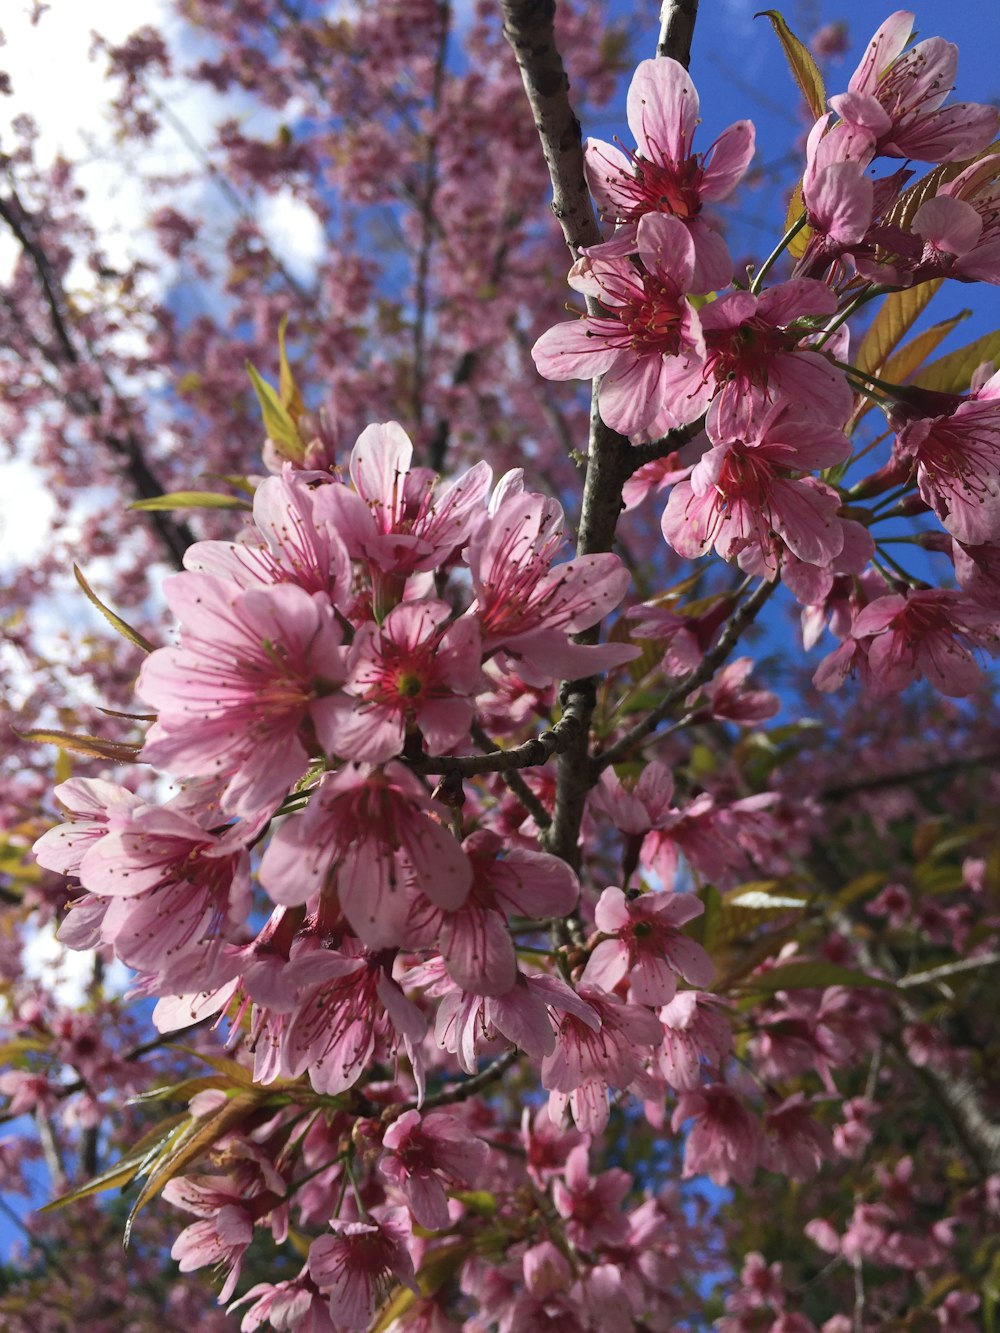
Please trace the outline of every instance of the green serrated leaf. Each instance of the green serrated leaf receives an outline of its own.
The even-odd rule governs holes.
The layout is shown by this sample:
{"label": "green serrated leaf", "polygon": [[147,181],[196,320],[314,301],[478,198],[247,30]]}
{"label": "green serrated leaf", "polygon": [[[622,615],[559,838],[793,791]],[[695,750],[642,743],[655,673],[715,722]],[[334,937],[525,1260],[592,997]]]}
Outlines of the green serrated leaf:
{"label": "green serrated leaf", "polygon": [[923,388],[946,393],[963,393],[968,390],[974,371],[985,362],[995,363],[1000,356],[1000,330],[979,338],[964,347],[941,358],[914,377],[913,383]]}
{"label": "green serrated leaf", "polygon": [[822,960],[784,964],[759,975],[747,978],[743,985],[744,990],[771,994],[778,991],[797,989],[822,989],[835,986],[856,987],[873,987],[892,990],[896,988],[889,981]]}
{"label": "green serrated leaf", "polygon": [[794,78],[814,118],[818,119],[827,112],[825,89],[821,73],[809,51],[791,30],[781,13],[776,10],[767,10],[756,13],[754,17],[768,17],[779,40]]}
{"label": "green serrated leaf", "polygon": [[252,505],[242,498],[214,492],[181,491],[132,502],[129,506],[130,509],[148,512],[168,511],[193,508],[230,509],[252,510]]}
{"label": "green serrated leaf", "polygon": [[267,435],[274,443],[280,454],[294,462],[302,462],[305,450],[294,422],[278,394],[259,374],[251,363],[247,362],[247,370],[258,398]]}
{"label": "green serrated leaf", "polygon": [[285,338],[289,315],[285,314],[280,321],[278,334],[280,370],[279,389],[280,402],[296,425],[296,435],[298,439],[297,422],[305,410],[305,406],[293,374],[286,352]]}
{"label": "green serrated leaf", "polygon": [[154,651],[154,645],[102,602],[93,591],[79,567],[74,563],[72,567],[75,579],[87,598],[100,612],[120,635],[146,653]]}

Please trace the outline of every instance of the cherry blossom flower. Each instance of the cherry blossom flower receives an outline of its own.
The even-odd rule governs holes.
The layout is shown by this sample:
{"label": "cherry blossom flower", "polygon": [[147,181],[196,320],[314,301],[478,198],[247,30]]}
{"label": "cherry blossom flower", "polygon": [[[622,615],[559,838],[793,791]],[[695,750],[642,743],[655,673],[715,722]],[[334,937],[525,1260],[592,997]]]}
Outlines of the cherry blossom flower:
{"label": "cherry blossom flower", "polygon": [[699,318],[684,294],[692,290],[695,256],[690,233],[678,218],[648,213],[639,223],[636,243],[644,272],[625,259],[587,258],[577,262],[569,283],[584,294],[598,298],[609,313],[555,326],[540,337],[531,351],[540,375],[555,380],[603,377],[599,397],[600,415],[609,427],[626,435],[635,435],[654,426],[657,434],[698,420],[712,395],[700,372],[705,350]]}
{"label": "cherry blossom flower", "polygon": [[969,396],[929,405],[946,407],[941,414],[915,415],[922,410],[919,403],[908,402],[892,413],[892,418],[904,420],[894,446],[894,457],[913,458],[919,493],[955,539],[971,547],[1000,539],[1000,371],[981,383]]}
{"label": "cherry blossom flower", "polygon": [[497,834],[480,829],[462,843],[474,874],[467,901],[451,912],[426,901],[412,904],[404,941],[407,947],[437,947],[450,977],[463,991],[483,995],[503,995],[515,985],[517,974],[516,953],[505,918],[508,913],[534,919],[565,917],[576,905],[580,890],[575,874],[565,862],[550,854],[513,848],[501,856],[503,841]]}
{"label": "cherry blossom flower", "polygon": [[828,466],[845,458],[850,446],[842,433],[778,408],[772,409],[747,438],[722,438],[695,467],[689,481],[681,481],[672,490],[661,524],[665,540],[680,554],[692,558],[705,554],[712,546],[723,559],[738,559],[741,565],[772,577],[777,573],[781,553],[786,547],[802,562],[825,566],[843,550],[844,533],[836,515],[841,501],[835,490],[811,477],[794,477],[792,469]]}
{"label": "cherry blossom flower", "polygon": [[638,148],[626,155],[610,144],[591,139],[585,145],[586,178],[603,218],[617,224],[613,241],[590,249],[590,255],[621,256],[636,248],[637,223],[648,213],[666,213],[678,218],[686,227],[694,244],[693,291],[707,291],[727,285],[732,275],[732,263],[724,240],[703,217],[703,204],[727,198],[743,177],[754,154],[754,127],[750,121],[740,121],[724,130],[705,155],[692,153],[692,141],[698,121],[699,98],[689,74],[679,62],[668,57],[639,62],[627,98],[627,118]]}
{"label": "cherry blossom flower", "polygon": [[240,1326],[241,1333],[256,1333],[259,1329],[270,1327],[282,1333],[338,1333],[329,1315],[329,1307],[310,1278],[307,1266],[296,1278],[274,1284],[265,1282],[257,1284],[228,1307],[228,1313],[249,1302],[254,1302],[243,1316]]}
{"label": "cherry blossom flower", "polygon": [[796,321],[832,315],[838,306],[835,295],[824,283],[800,277],[767,289],[757,296],[747,292],[730,293],[700,311],[706,347],[704,369],[697,372],[713,383],[717,394],[715,440],[752,438],[755,424],[768,409],[788,402],[793,417],[807,416],[814,427],[823,422],[837,429],[845,422],[853,405],[853,394],[844,374],[823,354],[802,344],[802,331],[794,328]]}
{"label": "cherry blossom flower", "polygon": [[625,1002],[591,985],[580,985],[579,995],[598,1015],[600,1022],[598,1029],[572,1012],[564,1013],[557,1028],[555,1049],[542,1061],[541,1082],[550,1092],[549,1109],[554,1121],[560,1122],[568,1103],[575,1123],[583,1132],[595,1134],[602,1131],[608,1120],[607,1087],[627,1088],[640,1073],[644,1047],[657,1046],[662,1036],[660,1025],[648,1010]]}
{"label": "cherry blossom flower", "polygon": [[350,473],[355,490],[336,485],[323,488],[316,502],[320,512],[336,526],[351,556],[366,561],[372,574],[377,612],[383,616],[400,598],[406,576],[440,567],[464,546],[484,517],[484,502],[492,480],[492,469],[482,461],[451,484],[442,484],[430,469],[412,467],[413,445],[397,421],[366,426],[351,452]]}
{"label": "cherry blossom flower", "polygon": [[1000,283],[1000,188],[998,182],[1000,167],[994,154],[972,163],[951,180],[943,184],[937,193],[922,204],[911,219],[911,229],[923,242],[923,252],[912,263],[914,281],[942,275],[966,282],[983,281],[995,284]]}
{"label": "cherry blossom flower", "polygon": [[400,1282],[419,1296],[409,1249],[410,1231],[407,1209],[401,1207],[376,1207],[369,1212],[365,1221],[331,1220],[329,1225],[335,1235],[319,1237],[310,1245],[308,1263],[309,1273],[319,1289],[329,1295],[329,1312],[335,1328],[347,1330],[365,1330],[394,1283]]}
{"label": "cherry blossom flower", "polygon": [[691,894],[652,893],[628,899],[619,887],[604,889],[595,911],[595,921],[600,931],[614,938],[601,940],[591,954],[581,979],[582,984],[596,985],[610,992],[624,976],[629,978],[630,998],[634,1003],[654,1006],[667,1004],[675,995],[678,975],[699,988],[706,986],[714,976],[714,968],[704,948],[681,933],[679,927],[705,911],[702,902]]}
{"label": "cherry blossom flower", "polygon": [[715,1184],[725,1186],[732,1179],[743,1185],[749,1184],[755,1172],[761,1145],[760,1130],[757,1122],[734,1091],[726,1085],[715,1083],[696,1091],[682,1091],[672,1117],[672,1127],[676,1133],[687,1119],[695,1119],[685,1141],[683,1174],[685,1178],[702,1173],[708,1174]]}
{"label": "cherry blossom flower", "polygon": [[994,651],[997,635],[995,616],[972,603],[965,595],[948,590],[928,589],[884,596],[870,603],[855,618],[849,639],[819,666],[813,680],[819,689],[835,689],[847,673],[839,663],[849,654],[863,656],[872,688],[882,693],[896,692],[922,676],[947,696],[963,697],[977,690],[983,675],[970,649],[982,646]]}
{"label": "cherry blossom flower", "polygon": [[362,1075],[378,1041],[384,1041],[392,1052],[401,1039],[420,1079],[420,1066],[416,1046],[424,1035],[426,1020],[386,972],[387,958],[358,950],[345,940],[339,950],[319,950],[301,953],[293,959],[294,980],[300,990],[295,1009],[285,1025],[281,1041],[281,1074],[294,1079],[307,1071],[314,1090],[331,1095],[350,1089]]}
{"label": "cherry blossom flower", "polygon": [[629,584],[629,573],[613,553],[590,554],[553,567],[553,561],[563,541],[563,510],[556,500],[525,492],[504,497],[495,508],[491,519],[470,542],[468,556],[476,599],[468,614],[475,617],[481,628],[484,654],[501,650],[505,657],[513,657],[523,678],[532,684],[547,683],[551,678],[576,679],[620,665],[638,655],[637,647],[622,644],[576,645],[569,639],[572,633],[592,627],[619,604]]}
{"label": "cherry blossom flower", "polygon": [[420,1225],[431,1230],[442,1230],[450,1224],[444,1181],[460,1189],[476,1188],[487,1165],[488,1149],[485,1143],[472,1135],[466,1125],[455,1116],[441,1112],[433,1112],[423,1117],[413,1109],[394,1120],[383,1136],[384,1153],[379,1161],[379,1170],[384,1177],[402,1190],[414,1220]]}
{"label": "cherry blossom flower", "polygon": [[833,1145],[829,1131],[815,1119],[803,1093],[795,1093],[777,1106],[766,1110],[764,1116],[764,1136],[761,1152],[761,1166],[796,1180],[803,1180],[815,1175],[825,1161],[833,1157]]}
{"label": "cherry blossom flower", "polygon": [[167,603],[182,622],[181,647],[158,649],[144,661],[137,689],[141,697],[159,710],[158,722],[149,730],[142,757],[183,775],[226,778],[223,800],[225,808],[246,817],[274,808],[306,769],[310,759],[302,727],[310,721],[322,743],[333,753],[327,726],[336,715],[329,696],[344,677],[342,634],[331,606],[291,583],[243,590],[212,575],[189,572],[165,580]]}
{"label": "cherry blossom flower", "polygon": [[656,1065],[669,1085],[678,1091],[691,1091],[700,1087],[702,1080],[702,1061],[719,1074],[732,1046],[732,1027],[717,997],[694,990],[677,992],[668,1004],[661,1008],[658,1015],[663,1029],[663,1039],[655,1057]]}
{"label": "cherry blossom flower", "polygon": [[453,911],[465,901],[472,881],[472,867],[457,841],[438,820],[445,817],[445,809],[429,799],[419,781],[400,764],[388,764],[383,770],[353,764],[325,777],[303,814],[290,817],[273,836],[260,865],[259,881],[274,901],[287,906],[305,903],[316,893],[336,891],[341,911],[362,941],[372,949],[401,944],[412,904],[408,887],[415,886],[436,906]]}
{"label": "cherry blossom flower", "polygon": [[941,107],[954,83],[957,66],[957,47],[935,36],[905,50],[913,30],[914,14],[898,10],[879,27],[849,82],[849,92],[828,99],[834,109],[847,124],[866,130],[874,137],[878,154],[934,162],[956,161],[971,157],[990,144],[998,128],[998,112],[994,106],[964,103]]}
{"label": "cherry blossom flower", "polygon": [[431,754],[445,753],[466,737],[473,718],[472,696],[484,682],[480,666],[480,639],[478,622],[467,617],[448,624],[452,611],[446,603],[435,601],[408,601],[393,607],[380,626],[364,625],[357,631],[349,651],[341,719],[334,732],[336,750],[342,757],[373,763],[385,762],[401,752],[407,735],[419,729]]}
{"label": "cherry blossom flower", "polygon": [[53,794],[68,816],[66,821],[56,825],[36,840],[33,846],[34,855],[41,866],[63,874],[79,876],[81,863],[88,850],[120,824],[127,826],[131,813],[143,805],[142,798],[117,784],[102,779],[74,778],[55,786]]}
{"label": "cherry blossom flower", "polygon": [[350,591],[351,571],[347,550],[322,500],[327,488],[311,489],[289,463],[285,465],[280,477],[267,478],[258,486],[253,499],[253,527],[236,542],[209,541],[193,543],[184,554],[184,569],[215,575],[244,588],[290,582],[310,593],[322,592],[335,604],[344,604]]}
{"label": "cherry blossom flower", "polygon": [[623,1243],[628,1233],[628,1222],[621,1205],[632,1186],[632,1177],[618,1167],[605,1171],[595,1177],[590,1174],[588,1146],[581,1144],[569,1153],[563,1178],[553,1181],[553,1202],[558,1213],[566,1220],[568,1238],[576,1245],[588,1250]]}

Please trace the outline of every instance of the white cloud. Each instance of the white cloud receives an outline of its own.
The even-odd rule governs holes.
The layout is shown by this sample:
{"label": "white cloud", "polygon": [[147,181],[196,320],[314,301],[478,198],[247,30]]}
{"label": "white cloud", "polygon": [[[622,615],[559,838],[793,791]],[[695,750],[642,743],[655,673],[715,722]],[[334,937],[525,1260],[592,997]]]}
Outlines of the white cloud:
{"label": "white cloud", "polygon": [[304,283],[311,280],[326,247],[325,235],[322,224],[312,208],[287,188],[262,199],[258,211],[258,222],[271,249],[293,276]]}
{"label": "white cloud", "polygon": [[[51,922],[45,926],[25,928],[22,949],[22,960],[25,978],[36,980],[52,994],[57,1003],[69,1008],[78,1008],[86,1001],[93,976],[95,954],[92,950],[76,951],[67,949],[56,939],[56,924]],[[103,984],[107,994],[123,995],[132,980],[132,972],[116,959],[106,968]]]}

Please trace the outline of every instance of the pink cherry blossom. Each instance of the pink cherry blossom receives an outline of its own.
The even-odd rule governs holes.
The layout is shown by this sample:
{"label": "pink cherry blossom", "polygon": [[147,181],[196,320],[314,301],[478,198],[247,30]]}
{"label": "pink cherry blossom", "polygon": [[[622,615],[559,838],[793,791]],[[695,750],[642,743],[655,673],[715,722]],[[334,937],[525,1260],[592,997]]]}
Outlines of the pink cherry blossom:
{"label": "pink cherry blossom", "polygon": [[447,1228],[450,1221],[444,1182],[460,1189],[473,1189],[479,1184],[487,1163],[488,1147],[483,1141],[474,1137],[460,1119],[450,1114],[435,1111],[423,1117],[412,1109],[393,1121],[383,1136],[384,1153],[379,1161],[379,1172],[403,1191],[414,1221],[431,1231]]}
{"label": "pink cherry blossom", "polygon": [[290,817],[273,836],[260,864],[259,881],[275,902],[288,906],[304,904],[315,894],[336,891],[340,909],[362,941],[374,949],[401,943],[411,907],[411,884],[443,910],[456,910],[466,899],[472,879],[471,865],[455,838],[442,824],[447,811],[429,798],[418,780],[400,764],[389,764],[383,769],[351,764],[324,778],[303,813]]}
{"label": "pink cherry blossom", "polygon": [[286,1333],[338,1333],[329,1315],[329,1304],[320,1294],[305,1268],[296,1278],[274,1284],[265,1282],[257,1284],[227,1308],[229,1312],[252,1301],[240,1324],[241,1333],[254,1333],[267,1326]]}
{"label": "pink cherry blossom", "polygon": [[[961,594],[947,590],[928,589],[884,596],[873,601],[858,614],[851,629],[851,636],[837,653],[843,654],[849,645],[864,656],[873,687],[882,692],[896,692],[922,676],[943,693],[958,698],[976,691],[983,677],[971,650],[977,647],[995,648],[997,631],[994,618]],[[835,678],[817,670],[818,688],[835,688]]]}
{"label": "pink cherry blossom", "polygon": [[994,154],[970,164],[953,179],[943,184],[937,194],[926,200],[912,217],[911,229],[923,241],[923,251],[914,266],[914,279],[943,275],[967,282],[979,281],[1000,284],[1000,186],[998,182],[1000,167]]}
{"label": "pink cherry blossom", "polygon": [[209,541],[194,543],[184,554],[185,569],[216,575],[244,588],[290,582],[311,593],[322,592],[335,604],[344,604],[350,591],[351,573],[347,550],[323,501],[327,486],[314,489],[307,485],[302,475],[286,463],[280,476],[263,480],[253,496],[253,527],[236,542]]}
{"label": "pink cherry blossom", "polygon": [[535,919],[565,917],[577,904],[580,889],[575,874],[565,862],[550,854],[514,848],[504,852],[502,838],[488,830],[479,830],[462,843],[474,875],[467,900],[455,910],[447,911],[426,900],[412,904],[404,943],[409,947],[437,947],[450,977],[463,991],[483,995],[503,995],[515,985],[517,974],[516,953],[507,924],[507,914]]}
{"label": "pink cherry blossom", "polygon": [[409,1246],[411,1238],[407,1210],[401,1207],[378,1207],[371,1210],[365,1221],[330,1220],[333,1236],[322,1236],[313,1241],[309,1249],[308,1271],[318,1288],[329,1295],[329,1312],[335,1328],[345,1330],[364,1330],[396,1281],[418,1293]]}
{"label": "pink cherry blossom", "polygon": [[453,612],[446,603],[435,601],[407,601],[394,607],[380,626],[364,625],[356,633],[348,655],[343,711],[334,731],[334,744],[341,757],[373,763],[384,762],[400,754],[407,736],[419,729],[431,754],[447,753],[467,736],[473,714],[472,697],[482,684],[479,625],[469,617],[448,623]]}
{"label": "pink cherry blossom", "polygon": [[684,294],[692,290],[695,256],[690,234],[679,218],[649,213],[639,223],[636,244],[645,271],[638,270],[630,260],[593,258],[579,261],[571,274],[571,286],[598,299],[610,314],[557,325],[542,335],[531,350],[537,369],[545,378],[558,380],[603,377],[599,396],[600,416],[612,429],[631,436],[655,425],[658,433],[696,421],[706,407],[712,392],[700,377],[705,348],[699,318]]}
{"label": "pink cherry blossom", "polygon": [[821,282],[801,277],[772,287],[755,296],[748,292],[729,293],[700,311],[706,347],[703,375],[717,388],[716,440],[752,438],[754,420],[769,408],[788,402],[793,416],[807,416],[814,427],[824,422],[836,429],[843,425],[853,405],[853,395],[845,376],[824,354],[802,345],[802,334],[792,326],[801,318],[833,315],[837,305],[835,294]]}
{"label": "pink cherry blossom", "polygon": [[785,1175],[794,1180],[803,1180],[815,1175],[825,1161],[833,1157],[833,1145],[829,1131],[815,1117],[803,1093],[795,1093],[777,1106],[766,1110],[764,1116],[764,1137],[761,1153],[761,1163],[765,1168]]}
{"label": "pink cherry blossom", "polygon": [[695,1090],[701,1086],[703,1061],[718,1074],[732,1047],[732,1025],[722,1009],[722,1002],[712,995],[692,990],[677,993],[669,1003],[659,1010],[659,1018],[664,1030],[663,1041],[655,1057],[657,1066],[669,1085],[679,1091]]}
{"label": "pink cherry blossom", "polygon": [[964,103],[941,107],[953,85],[957,68],[957,47],[935,36],[905,50],[913,31],[914,14],[898,10],[878,28],[850,81],[848,92],[831,98],[829,103],[847,123],[867,131],[874,137],[877,151],[882,155],[934,162],[956,161],[974,156],[990,143],[998,128],[998,109],[988,105]]}
{"label": "pink cherry blossom", "polygon": [[158,721],[149,731],[143,753],[149,762],[166,766],[181,775],[225,778],[224,807],[246,817],[276,806],[309,765],[309,752],[303,728],[310,721],[321,743],[330,747],[327,726],[334,713],[329,696],[344,677],[342,634],[329,601],[290,583],[245,589],[208,574],[189,572],[168,579],[164,586],[168,602],[182,623],[181,646],[156,650],[143,664],[138,686],[140,696],[159,710]]}
{"label": "pink cherry blossom", "polygon": [[34,843],[33,852],[39,864],[48,869],[67,875],[79,875],[82,861],[88,850],[120,824],[127,826],[131,813],[143,804],[139,796],[119,785],[101,779],[75,778],[59,784],[54,789],[53,794],[68,816],[67,821],[51,828]]}
{"label": "pink cherry blossom", "polygon": [[725,1186],[732,1179],[743,1185],[749,1184],[755,1172],[761,1145],[760,1129],[757,1122],[736,1093],[725,1084],[715,1083],[697,1091],[682,1091],[672,1117],[672,1127],[676,1133],[687,1119],[695,1119],[685,1141],[683,1175],[687,1178],[701,1173],[708,1174],[715,1184]]}
{"label": "pink cherry blossom", "polygon": [[610,144],[591,139],[585,146],[585,168],[589,185],[603,218],[617,224],[613,241],[590,250],[591,255],[620,256],[635,248],[637,224],[648,213],[667,213],[683,221],[694,243],[693,291],[708,291],[728,284],[733,268],[724,240],[703,217],[703,204],[727,198],[743,177],[754,154],[754,128],[750,121],[740,121],[723,131],[705,155],[692,153],[692,141],[698,121],[699,97],[690,76],[680,63],[668,57],[639,62],[628,93],[627,115],[638,149],[626,155]]}
{"label": "pink cherry blossom", "polygon": [[563,1014],[557,1031],[555,1049],[542,1061],[541,1078],[543,1086],[550,1091],[549,1108],[553,1119],[558,1123],[568,1103],[576,1126],[587,1133],[599,1133],[608,1122],[607,1087],[626,1088],[640,1073],[644,1047],[656,1046],[663,1035],[660,1026],[649,1010],[627,1003],[593,986],[581,984],[578,995],[599,1015],[600,1025],[596,1032],[592,1025],[570,1012]]}
{"label": "pink cherry blossom", "polygon": [[678,975],[699,988],[706,986],[714,976],[714,967],[704,949],[681,932],[679,927],[704,911],[704,905],[695,896],[663,892],[627,898],[620,888],[604,889],[595,911],[595,923],[603,933],[613,937],[599,942],[591,954],[580,982],[611,991],[626,975],[629,980],[631,1001],[652,1006],[667,1004],[675,995]]}
{"label": "pink cherry blossom", "polygon": [[1000,539],[1000,371],[968,396],[953,401],[942,414],[914,417],[916,408],[902,407],[903,423],[894,446],[894,456],[914,459],[919,493],[952,536],[962,543],[975,546]]}
{"label": "pink cherry blossom", "polygon": [[399,599],[407,575],[440,567],[464,546],[484,517],[484,504],[492,479],[492,469],[482,461],[451,484],[441,483],[430,469],[412,467],[413,447],[407,435],[397,421],[367,426],[352,449],[349,471],[355,490],[340,486],[324,487],[316,503],[322,515],[335,525],[352,557],[367,561],[372,577],[378,614],[385,614]]}
{"label": "pink cherry blossom", "polygon": [[293,979],[301,991],[293,1013],[284,1026],[281,1048],[281,1073],[293,1079],[306,1072],[315,1090],[332,1096],[353,1086],[363,1073],[379,1041],[392,1053],[401,1039],[416,1066],[416,1045],[422,1038],[426,1024],[423,1016],[405,997],[385,969],[386,959],[343,943],[341,950],[318,950],[302,953],[292,961]]}
{"label": "pink cherry blossom", "polygon": [[470,542],[468,556],[476,599],[468,614],[475,617],[481,627],[483,652],[501,652],[517,660],[519,673],[531,684],[545,683],[552,678],[578,679],[629,661],[639,652],[634,646],[620,644],[576,645],[569,636],[594,625],[618,605],[628,586],[630,576],[617,555],[608,552],[589,555],[552,567],[563,540],[563,510],[556,500],[528,493],[505,497],[495,508],[491,519]]}
{"label": "pink cherry blossom", "polygon": [[556,1179],[553,1184],[553,1202],[559,1215],[566,1220],[569,1239],[576,1245],[591,1250],[604,1245],[619,1245],[626,1239],[629,1224],[621,1206],[633,1183],[628,1172],[615,1168],[602,1172],[595,1177],[590,1174],[588,1146],[581,1144],[568,1153],[563,1179]]}
{"label": "pink cherry blossom", "polygon": [[841,501],[834,490],[813,478],[794,476],[793,469],[828,466],[844,458],[850,446],[842,433],[779,408],[773,409],[748,438],[722,438],[693,469],[690,480],[679,482],[672,490],[662,521],[663,536],[678,553],[694,559],[712,547],[725,559],[736,559],[773,578],[785,547],[803,562],[825,566],[842,551],[844,535],[836,516]]}

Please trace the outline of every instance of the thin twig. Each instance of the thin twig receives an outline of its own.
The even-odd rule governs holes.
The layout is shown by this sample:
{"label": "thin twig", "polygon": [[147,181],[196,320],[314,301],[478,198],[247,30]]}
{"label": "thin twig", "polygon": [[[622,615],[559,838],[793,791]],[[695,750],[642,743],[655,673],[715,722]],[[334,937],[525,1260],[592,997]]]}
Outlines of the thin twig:
{"label": "thin twig", "polygon": [[[551,816],[539,797],[535,794],[516,770],[501,771],[502,780],[515,797],[534,819],[537,827],[541,830],[548,828],[551,823]],[[492,742],[479,725],[474,723],[471,733],[473,739],[486,753],[502,753],[499,746]]]}
{"label": "thin twig", "polygon": [[965,972],[1000,965],[1000,951],[958,960],[923,971],[900,977],[895,984],[901,988],[909,988],[932,983]]}
{"label": "thin twig", "polygon": [[737,608],[725,623],[719,638],[713,648],[706,653],[699,666],[682,678],[678,684],[666,694],[660,704],[614,743],[593,758],[592,765],[594,781],[604,769],[623,758],[654,733],[657,729],[693,691],[708,682],[736,646],[743,632],[755,618],[775,589],[776,582],[763,580],[744,602]]}
{"label": "thin twig", "polygon": [[484,754],[472,755],[422,756],[408,760],[412,768],[419,773],[430,775],[456,774],[467,777],[491,773],[509,773],[515,770],[544,765],[553,755],[563,753],[578,737],[583,724],[577,710],[567,707],[559,721],[536,737],[508,750],[496,747]]}

